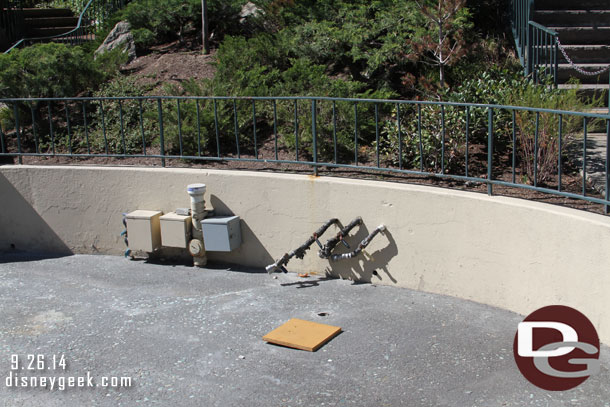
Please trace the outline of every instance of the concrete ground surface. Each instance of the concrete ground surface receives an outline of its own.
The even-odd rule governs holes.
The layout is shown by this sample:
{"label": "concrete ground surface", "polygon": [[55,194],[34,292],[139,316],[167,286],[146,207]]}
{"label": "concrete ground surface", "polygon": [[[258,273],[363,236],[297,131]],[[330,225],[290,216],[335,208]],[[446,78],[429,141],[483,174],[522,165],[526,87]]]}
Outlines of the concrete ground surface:
{"label": "concrete ground surface", "polygon": [[[374,284],[359,284],[316,276],[305,279],[292,274],[272,276],[252,270],[206,269],[131,261],[119,257],[78,255],[52,259],[34,259],[17,255],[0,256],[0,406],[12,406],[340,406],[610,406],[610,353],[605,345],[601,351],[601,372],[570,392],[546,392],[531,385],[521,375],[514,362],[512,344],[520,315],[464,300]],[[260,337],[293,317],[340,326],[345,331],[314,353],[267,344]],[[11,373],[11,355],[18,355],[16,376],[91,376],[97,385],[103,377],[131,377],[131,387],[46,389],[6,387],[6,379]],[[27,370],[30,355],[44,355],[44,370]],[[52,365],[53,354],[58,362],[64,354],[67,369]]]}

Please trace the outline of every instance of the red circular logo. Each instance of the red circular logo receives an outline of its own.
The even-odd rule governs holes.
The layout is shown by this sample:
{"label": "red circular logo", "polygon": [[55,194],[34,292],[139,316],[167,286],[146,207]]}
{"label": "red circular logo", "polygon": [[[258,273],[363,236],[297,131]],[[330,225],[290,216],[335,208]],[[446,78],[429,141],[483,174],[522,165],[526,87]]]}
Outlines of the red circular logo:
{"label": "red circular logo", "polygon": [[586,316],[574,309],[566,306],[553,305],[538,309],[529,315],[520,323],[514,339],[513,350],[516,363],[523,376],[529,381],[536,386],[549,391],[563,391],[571,389],[583,383],[590,375],[595,374],[599,371],[599,338],[593,325]]}

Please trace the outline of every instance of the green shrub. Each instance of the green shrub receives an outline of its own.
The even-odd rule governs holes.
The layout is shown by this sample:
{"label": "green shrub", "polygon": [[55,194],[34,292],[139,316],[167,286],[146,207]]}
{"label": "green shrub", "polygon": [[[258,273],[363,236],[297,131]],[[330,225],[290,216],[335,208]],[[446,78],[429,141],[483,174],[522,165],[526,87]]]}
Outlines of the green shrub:
{"label": "green shrub", "polygon": [[[465,109],[461,107],[423,104],[419,108],[415,105],[400,105],[400,140],[398,128],[397,109],[394,105],[391,118],[385,119],[381,126],[380,152],[387,162],[395,166],[399,165],[400,150],[402,153],[402,167],[439,173],[442,169],[455,171],[465,152],[465,128],[466,120]],[[445,152],[443,156],[443,140]]]}
{"label": "green shrub", "polygon": [[[153,45],[177,39],[181,41],[188,30],[201,30],[201,0],[136,0],[131,2],[109,20],[106,32],[113,27],[109,27],[122,19],[130,22],[136,46],[142,50]],[[238,15],[242,5],[247,2],[243,0],[232,0],[228,1],[210,0],[208,4],[208,16],[209,32],[214,34],[215,39],[220,40],[226,33],[238,33]]]}
{"label": "green shrub", "polygon": [[33,45],[22,49],[14,50],[7,54],[0,54],[0,98],[47,97],[65,97],[74,96],[87,89],[94,88],[104,79],[104,74],[94,62],[92,56],[85,53],[80,47],[53,43]]}
{"label": "green shrub", "polygon": [[[536,181],[543,184],[553,179],[557,171],[559,128],[558,114],[546,113],[542,112],[538,114],[530,111],[517,111],[515,119],[517,142],[517,149],[524,173],[527,177],[527,182],[532,184]],[[512,89],[508,103],[512,105],[526,106],[530,107],[572,111],[581,111],[598,104],[599,100],[594,100],[589,104],[582,101],[578,94],[578,89],[556,89],[551,86],[534,85],[530,83],[524,83],[523,85]],[[583,118],[578,116],[563,115],[562,126],[562,154],[565,153],[570,144],[574,142],[578,132],[583,129]],[[537,139],[538,145],[536,149],[536,127],[538,127]]]}
{"label": "green shrub", "polygon": [[[156,109],[156,101],[127,99],[125,100],[105,100],[89,106],[88,110],[91,114],[89,121],[90,125],[88,129],[90,146],[96,152],[108,152],[112,154],[137,154],[143,152],[144,142],[149,148],[158,135]],[[133,77],[125,77],[121,76],[106,84],[93,95],[97,97],[125,97],[145,95],[150,89],[137,83]],[[84,128],[76,129],[80,142],[79,147],[83,149],[85,141]],[[140,116],[140,103],[142,107],[142,116]]]}

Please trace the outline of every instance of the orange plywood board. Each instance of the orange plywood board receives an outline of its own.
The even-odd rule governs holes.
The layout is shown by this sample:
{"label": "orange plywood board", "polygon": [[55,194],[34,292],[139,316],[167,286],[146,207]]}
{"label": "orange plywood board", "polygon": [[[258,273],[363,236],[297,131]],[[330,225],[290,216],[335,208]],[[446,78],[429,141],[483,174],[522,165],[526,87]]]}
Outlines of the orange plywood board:
{"label": "orange plywood board", "polygon": [[333,326],[294,318],[265,335],[263,339],[268,342],[275,344],[313,352],[320,348],[324,344],[341,332],[341,328],[334,326]]}

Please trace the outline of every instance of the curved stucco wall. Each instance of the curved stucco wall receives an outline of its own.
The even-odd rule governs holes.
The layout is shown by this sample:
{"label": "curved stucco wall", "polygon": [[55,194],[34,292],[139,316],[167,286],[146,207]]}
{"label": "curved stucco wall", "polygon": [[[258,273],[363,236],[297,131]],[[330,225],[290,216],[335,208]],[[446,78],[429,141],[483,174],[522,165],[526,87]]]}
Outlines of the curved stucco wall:
{"label": "curved stucco wall", "polygon": [[364,254],[355,259],[333,263],[318,258],[315,244],[303,260],[293,259],[289,264],[290,271],[313,272],[400,286],[460,297],[526,314],[542,306],[556,304],[571,305],[590,317],[605,344],[610,342],[610,219],[604,216],[523,200],[429,187],[372,181],[223,170],[106,167],[0,166],[0,251],[13,246],[18,250],[121,254],[125,248],[119,234],[122,229],[121,213],[137,209],[158,209],[166,212],[189,205],[186,184],[200,182],[207,184],[206,203],[220,214],[234,213],[242,218],[243,246],[231,254],[210,253],[211,259],[261,268],[300,244],[326,219],[337,216],[344,224],[361,215],[365,223],[349,241],[355,244],[381,223],[387,226],[387,234],[376,237]]}

